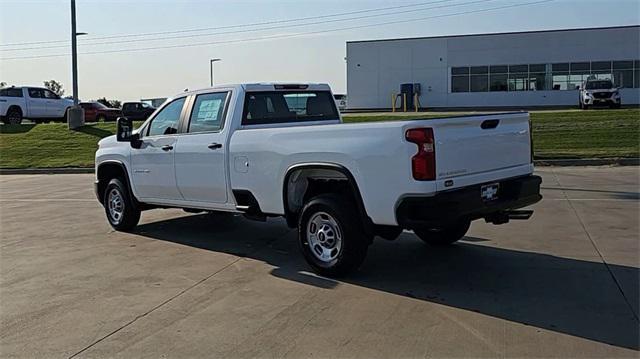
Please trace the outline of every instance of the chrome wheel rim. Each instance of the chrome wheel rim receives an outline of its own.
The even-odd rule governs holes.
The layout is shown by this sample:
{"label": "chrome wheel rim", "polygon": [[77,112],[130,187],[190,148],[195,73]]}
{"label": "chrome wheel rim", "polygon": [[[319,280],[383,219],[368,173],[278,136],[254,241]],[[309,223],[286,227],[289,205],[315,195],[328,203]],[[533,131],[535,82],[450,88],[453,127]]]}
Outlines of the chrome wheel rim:
{"label": "chrome wheel rim", "polygon": [[114,224],[119,224],[122,220],[124,209],[124,202],[121,194],[119,190],[114,188],[110,191],[108,195],[107,204],[110,216]]}
{"label": "chrome wheel rim", "polygon": [[317,212],[309,220],[306,227],[308,245],[312,254],[319,260],[324,263],[329,263],[337,258],[340,254],[343,246],[342,233],[340,227],[337,222],[332,216],[325,212]]}

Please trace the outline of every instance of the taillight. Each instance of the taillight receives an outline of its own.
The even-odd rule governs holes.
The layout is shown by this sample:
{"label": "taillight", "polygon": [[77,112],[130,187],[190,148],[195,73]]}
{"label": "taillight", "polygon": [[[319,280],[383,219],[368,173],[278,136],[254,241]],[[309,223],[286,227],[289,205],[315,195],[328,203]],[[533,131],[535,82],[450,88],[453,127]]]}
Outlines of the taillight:
{"label": "taillight", "polygon": [[407,141],[414,143],[418,146],[418,151],[412,158],[412,170],[413,178],[417,180],[435,180],[435,145],[433,131],[431,128],[419,128],[415,129],[411,129],[406,132],[406,136]]}

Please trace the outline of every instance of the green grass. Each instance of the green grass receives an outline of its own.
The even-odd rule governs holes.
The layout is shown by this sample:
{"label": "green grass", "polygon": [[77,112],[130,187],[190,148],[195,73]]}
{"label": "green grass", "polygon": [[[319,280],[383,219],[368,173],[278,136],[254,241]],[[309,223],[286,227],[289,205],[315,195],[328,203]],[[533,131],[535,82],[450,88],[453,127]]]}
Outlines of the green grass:
{"label": "green grass", "polygon": [[69,131],[66,124],[54,123],[44,124],[0,125],[0,168],[33,168],[56,167],[92,167],[94,163],[94,157],[98,142],[101,138],[115,134],[115,123],[103,123],[84,126],[78,131]]}
{"label": "green grass", "polygon": [[[616,110],[600,109],[585,111],[574,110],[560,111],[535,111],[530,113],[533,128],[534,150],[536,159],[571,158],[597,158],[640,157],[640,108]],[[419,114],[370,115],[345,116],[345,122],[387,121],[436,118],[444,116],[431,113],[425,115]],[[445,116],[452,116],[450,112]]]}
{"label": "green grass", "polygon": [[[536,158],[591,158],[640,157],[640,109],[622,109],[616,110],[563,111],[543,111],[531,113]],[[92,167],[98,140],[115,133],[115,123],[100,123],[86,126],[78,131],[68,131],[66,124],[12,125],[0,125],[0,168],[69,167]],[[453,115],[451,113],[441,114],[419,114],[371,115],[344,115],[345,122],[383,121],[434,118]]]}

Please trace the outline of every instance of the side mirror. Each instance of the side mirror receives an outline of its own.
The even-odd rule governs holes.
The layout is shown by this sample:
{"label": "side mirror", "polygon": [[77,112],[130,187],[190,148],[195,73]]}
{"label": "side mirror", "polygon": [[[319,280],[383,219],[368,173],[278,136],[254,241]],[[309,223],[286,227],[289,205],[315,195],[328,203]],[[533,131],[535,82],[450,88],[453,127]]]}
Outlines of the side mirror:
{"label": "side mirror", "polygon": [[140,148],[142,142],[138,133],[133,134],[133,125],[132,120],[126,117],[117,117],[117,128],[116,137],[118,142],[130,142],[131,146],[135,148]]}
{"label": "side mirror", "polygon": [[118,117],[116,123],[117,121],[117,129],[116,134],[118,142],[131,142],[133,127],[132,121],[126,117]]}

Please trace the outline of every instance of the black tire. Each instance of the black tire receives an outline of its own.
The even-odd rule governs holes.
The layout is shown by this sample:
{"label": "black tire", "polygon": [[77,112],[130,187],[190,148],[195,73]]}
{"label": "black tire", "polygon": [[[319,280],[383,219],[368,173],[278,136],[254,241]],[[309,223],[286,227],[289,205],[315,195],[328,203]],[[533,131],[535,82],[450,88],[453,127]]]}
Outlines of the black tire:
{"label": "black tire", "polygon": [[615,104],[611,104],[609,107],[612,109],[619,109],[621,106],[621,104],[613,103]]}
{"label": "black tire", "polygon": [[[141,212],[135,205],[126,185],[118,177],[110,180],[105,190],[104,195],[103,203],[108,221],[113,228],[118,231],[128,231],[134,228],[138,223],[140,218]],[[120,200],[120,207],[116,204],[118,195]]]}
{"label": "black tire", "polygon": [[106,116],[102,115],[100,115],[96,117],[96,122],[106,122],[107,120]]}
{"label": "black tire", "polygon": [[415,229],[414,232],[418,237],[429,245],[440,246],[449,245],[464,237],[470,226],[470,220],[460,220],[452,224],[444,227],[423,229]]}
{"label": "black tire", "polygon": [[7,112],[7,113],[3,120],[5,124],[8,124],[17,125],[21,124],[23,119],[23,115],[21,109],[17,107],[11,107]]}
{"label": "black tire", "polygon": [[[365,233],[364,226],[354,203],[345,200],[334,194],[325,194],[314,197],[307,202],[302,211],[298,223],[299,245],[305,259],[315,272],[325,277],[340,277],[358,269],[364,260],[371,238]],[[324,259],[319,258],[325,250],[332,256]],[[317,223],[319,221],[323,222],[319,229]]]}
{"label": "black tire", "polygon": [[585,104],[583,104],[583,110],[588,110],[589,109],[589,105]]}

